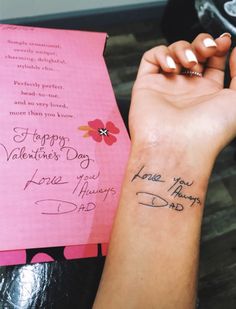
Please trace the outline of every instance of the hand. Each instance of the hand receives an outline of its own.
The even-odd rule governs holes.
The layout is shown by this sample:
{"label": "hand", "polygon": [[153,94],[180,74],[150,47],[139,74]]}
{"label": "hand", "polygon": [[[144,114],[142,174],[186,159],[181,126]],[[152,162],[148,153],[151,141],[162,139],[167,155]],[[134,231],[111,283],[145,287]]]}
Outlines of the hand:
{"label": "hand", "polygon": [[[168,46],[157,46],[144,54],[133,90],[129,122],[133,145],[143,149],[151,147],[166,146],[175,150],[176,146],[184,151],[190,148],[199,154],[199,157],[209,157],[213,159],[217,156],[219,152],[236,134],[236,48],[232,52],[230,58],[231,83],[229,89],[223,89],[225,64],[231,41],[230,36],[226,34],[214,40],[209,34],[199,34],[191,44],[185,41],[180,41]],[[183,68],[202,73],[202,77],[184,75],[180,74]]]}

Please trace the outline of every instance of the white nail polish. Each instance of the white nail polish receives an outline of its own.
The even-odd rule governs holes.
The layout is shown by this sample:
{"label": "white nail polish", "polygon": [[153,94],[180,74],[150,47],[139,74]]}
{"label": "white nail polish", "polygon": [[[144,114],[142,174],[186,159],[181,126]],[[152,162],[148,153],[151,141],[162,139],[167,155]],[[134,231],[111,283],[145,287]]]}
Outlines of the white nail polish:
{"label": "white nail polish", "polygon": [[210,38],[207,38],[203,40],[203,43],[205,47],[216,47],[217,45],[214,40]]}
{"label": "white nail polish", "polygon": [[232,37],[230,33],[226,32],[224,33],[219,36],[220,38],[227,37],[231,38]]}
{"label": "white nail polish", "polygon": [[167,64],[169,68],[174,69],[176,69],[176,65],[172,57],[168,56],[167,55],[166,60]]}
{"label": "white nail polish", "polygon": [[195,55],[192,51],[187,49],[186,51],[185,49],[185,54],[187,59],[189,62],[193,62],[198,63],[198,61]]}

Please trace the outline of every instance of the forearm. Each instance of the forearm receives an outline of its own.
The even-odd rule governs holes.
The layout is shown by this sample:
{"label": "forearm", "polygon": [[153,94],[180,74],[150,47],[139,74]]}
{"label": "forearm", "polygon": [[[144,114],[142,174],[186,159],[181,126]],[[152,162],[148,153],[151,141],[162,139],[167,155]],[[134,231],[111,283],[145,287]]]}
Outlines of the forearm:
{"label": "forearm", "polygon": [[114,226],[105,268],[94,308],[128,308],[189,309],[195,306],[200,230],[205,197],[208,181],[212,166],[211,161],[198,160],[187,151],[176,153],[176,149],[166,148],[164,149],[133,149],[128,165],[121,196],[120,203]]}

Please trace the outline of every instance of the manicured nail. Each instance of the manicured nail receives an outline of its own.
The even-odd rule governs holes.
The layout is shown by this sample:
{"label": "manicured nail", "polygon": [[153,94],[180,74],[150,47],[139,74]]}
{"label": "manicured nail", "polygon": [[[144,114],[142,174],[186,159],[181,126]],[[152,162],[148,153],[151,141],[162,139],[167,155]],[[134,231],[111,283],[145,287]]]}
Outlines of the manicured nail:
{"label": "manicured nail", "polygon": [[207,38],[203,40],[203,42],[204,46],[208,48],[209,47],[216,47],[217,45],[214,40],[210,38]]}
{"label": "manicured nail", "polygon": [[187,59],[189,62],[193,62],[198,63],[198,61],[195,55],[192,51],[187,49],[186,51],[185,49],[185,54]]}
{"label": "manicured nail", "polygon": [[167,55],[166,60],[167,64],[170,69],[176,69],[176,65],[172,57],[168,56]]}
{"label": "manicured nail", "polygon": [[231,34],[227,32],[226,32],[222,34],[221,33],[220,38],[224,37],[228,37],[231,38]]}

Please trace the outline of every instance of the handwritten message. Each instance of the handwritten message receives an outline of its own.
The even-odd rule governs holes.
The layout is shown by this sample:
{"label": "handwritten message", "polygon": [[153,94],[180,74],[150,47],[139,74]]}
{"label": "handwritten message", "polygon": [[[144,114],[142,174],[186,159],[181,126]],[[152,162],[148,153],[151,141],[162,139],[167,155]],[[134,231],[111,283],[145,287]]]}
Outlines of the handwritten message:
{"label": "handwritten message", "polygon": [[194,190],[194,181],[190,181],[186,180],[179,176],[177,177],[171,177],[171,179],[165,179],[161,173],[148,171],[144,164],[139,171],[135,174],[131,180],[131,182],[136,181],[145,181],[153,183],[160,184],[152,188],[152,192],[148,191],[140,191],[136,193],[138,200],[138,204],[149,207],[160,208],[166,208],[180,212],[184,211],[186,208],[190,208],[194,206],[200,206],[201,202],[200,197],[191,192]]}

